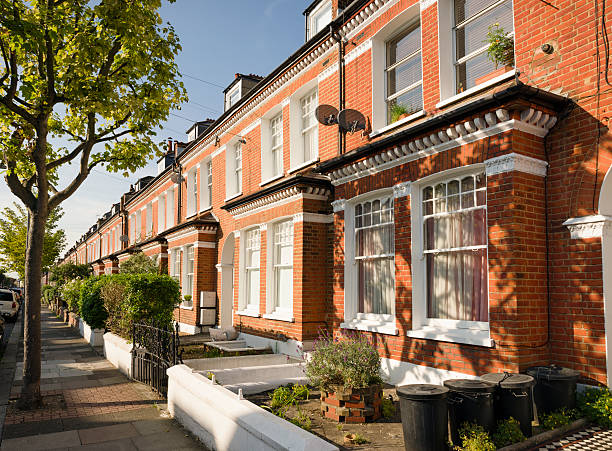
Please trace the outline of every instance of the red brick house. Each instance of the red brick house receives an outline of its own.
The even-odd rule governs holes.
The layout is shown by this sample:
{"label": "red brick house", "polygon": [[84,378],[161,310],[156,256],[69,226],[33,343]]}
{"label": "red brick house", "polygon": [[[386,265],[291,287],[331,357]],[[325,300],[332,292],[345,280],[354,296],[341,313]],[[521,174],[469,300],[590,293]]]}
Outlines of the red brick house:
{"label": "red brick house", "polygon": [[[187,144],[171,142],[154,179],[141,181],[65,257],[92,263],[96,272],[111,272],[136,249],[154,257],[181,281],[183,293],[193,296],[174,313],[184,331],[197,332],[201,325],[235,326],[250,343],[270,342],[278,352],[296,353],[300,345],[308,347],[322,327],[337,333],[350,329],[369,335],[379,348],[385,372],[392,382],[439,381],[453,375],[477,375],[492,371],[518,371],[535,364],[555,363],[581,370],[585,381],[607,383],[612,373],[612,344],[607,340],[612,326],[612,276],[612,157],[608,127],[612,102],[604,23],[612,23],[612,9],[576,1],[502,0],[316,0],[306,11],[306,43],[265,78],[239,74],[225,92],[225,112],[217,119],[194,123]],[[486,33],[496,23],[514,39],[514,64],[499,68],[487,59]],[[347,132],[331,120],[330,126],[316,121],[317,105],[360,111],[366,122]],[[216,306],[216,315],[200,314],[199,305]],[[404,117],[397,119],[397,105],[403,106]]]}

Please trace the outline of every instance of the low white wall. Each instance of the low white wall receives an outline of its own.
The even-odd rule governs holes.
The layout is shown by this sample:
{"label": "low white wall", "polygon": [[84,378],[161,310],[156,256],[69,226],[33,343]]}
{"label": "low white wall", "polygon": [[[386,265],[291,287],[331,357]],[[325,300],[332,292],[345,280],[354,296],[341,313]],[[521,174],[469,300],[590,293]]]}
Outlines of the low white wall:
{"label": "low white wall", "polygon": [[335,446],[308,432],[264,410],[252,403],[239,397],[223,387],[213,383],[202,375],[195,372],[185,365],[176,365],[166,371],[169,377],[168,388],[168,408],[173,417],[194,434],[210,449],[222,451],[253,449],[254,450],[293,450],[298,451],[317,450],[324,451],[339,450]]}
{"label": "low white wall", "polygon": [[122,373],[131,378],[131,354],[132,344],[127,342],[122,338],[109,332],[103,335],[104,357]]}
{"label": "low white wall", "polygon": [[91,345],[89,346],[96,347],[103,346],[104,343],[103,338],[104,333],[104,329],[92,329],[87,323],[83,321],[83,336],[86,341]]}

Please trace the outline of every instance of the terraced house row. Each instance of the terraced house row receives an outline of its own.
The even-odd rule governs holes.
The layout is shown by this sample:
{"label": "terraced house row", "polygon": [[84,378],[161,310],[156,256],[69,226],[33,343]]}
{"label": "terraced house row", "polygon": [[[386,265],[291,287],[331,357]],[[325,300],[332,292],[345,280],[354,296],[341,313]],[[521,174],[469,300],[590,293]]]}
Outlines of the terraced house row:
{"label": "terraced house row", "polygon": [[[611,374],[612,286],[612,185],[609,123],[612,91],[605,23],[612,23],[612,10],[599,1],[553,0],[316,0],[306,11],[306,42],[266,77],[238,74],[225,91],[225,111],[218,119],[196,122],[188,132],[188,143],[170,141],[156,176],[141,179],[70,250],[65,259],[91,263],[97,273],[116,272],[120,263],[138,249],[155,259],[181,282],[183,295],[192,295],[174,313],[184,332],[196,333],[203,327],[236,327],[250,344],[271,344],[275,351],[295,354],[311,345],[321,329],[368,334],[378,347],[390,382],[430,381],[502,370],[518,371],[535,364],[554,363],[580,370],[585,381],[608,383]],[[487,32],[501,28],[514,43],[513,56],[498,66],[487,58]]]}

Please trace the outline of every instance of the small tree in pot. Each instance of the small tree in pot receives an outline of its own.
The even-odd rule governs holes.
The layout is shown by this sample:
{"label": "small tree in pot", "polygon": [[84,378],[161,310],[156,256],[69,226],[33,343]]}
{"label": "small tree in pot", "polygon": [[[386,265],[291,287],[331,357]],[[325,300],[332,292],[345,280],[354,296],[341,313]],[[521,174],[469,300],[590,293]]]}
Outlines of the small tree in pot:
{"label": "small tree in pot", "polygon": [[365,336],[358,334],[345,334],[339,337],[333,337],[324,331],[315,342],[313,351],[310,359],[306,364],[306,373],[310,380],[311,384],[321,389],[321,407],[323,415],[340,422],[361,423],[378,419],[381,415],[382,379],[380,375],[380,357],[376,349]]}

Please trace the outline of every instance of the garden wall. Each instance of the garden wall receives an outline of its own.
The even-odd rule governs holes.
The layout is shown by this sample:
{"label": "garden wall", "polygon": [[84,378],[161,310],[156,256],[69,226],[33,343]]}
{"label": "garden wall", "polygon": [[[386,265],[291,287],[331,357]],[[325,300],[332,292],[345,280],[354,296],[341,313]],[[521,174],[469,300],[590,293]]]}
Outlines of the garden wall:
{"label": "garden wall", "polygon": [[305,451],[309,450],[332,451],[338,448],[314,435],[266,411],[219,385],[213,383],[202,375],[194,372],[185,365],[177,365],[166,370],[169,377],[168,388],[168,408],[172,416],[210,448],[223,451],[251,449],[264,450],[286,450]]}

